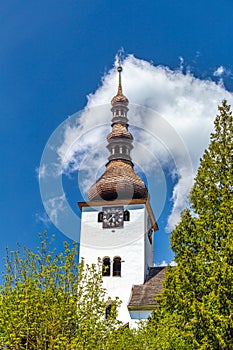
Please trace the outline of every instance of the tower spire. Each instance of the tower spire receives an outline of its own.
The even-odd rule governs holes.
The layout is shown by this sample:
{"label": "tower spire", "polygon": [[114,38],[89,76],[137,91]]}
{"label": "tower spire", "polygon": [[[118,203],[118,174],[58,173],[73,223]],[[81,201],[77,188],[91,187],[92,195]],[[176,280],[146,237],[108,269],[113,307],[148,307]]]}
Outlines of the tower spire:
{"label": "tower spire", "polygon": [[117,70],[119,74],[118,77],[118,94],[122,94],[122,90],[121,77],[122,68],[121,63],[121,52],[119,49],[118,54],[118,66]]}
{"label": "tower spire", "polygon": [[117,58],[118,64],[117,70],[118,72],[118,88],[117,95],[113,97],[112,101],[111,102],[112,105],[120,103],[122,103],[126,105],[128,105],[128,101],[127,97],[123,95],[122,84],[121,73],[123,69],[122,67],[121,56],[121,52],[119,49],[118,54],[118,60]]}
{"label": "tower spire", "polygon": [[128,107],[128,99],[122,93],[121,75],[122,69],[120,52],[118,52],[118,65],[117,69],[118,73],[118,88],[117,95],[113,97],[111,102],[112,106],[111,110],[113,115],[112,118],[112,129],[110,133],[107,137],[108,146],[107,147],[110,153],[104,174],[92,185],[88,192],[89,200],[94,201],[101,199],[107,200],[124,199],[144,199],[148,198],[148,189],[143,181],[133,170],[134,165],[131,158],[131,151],[133,148],[133,137],[128,128],[128,121],[127,117]]}

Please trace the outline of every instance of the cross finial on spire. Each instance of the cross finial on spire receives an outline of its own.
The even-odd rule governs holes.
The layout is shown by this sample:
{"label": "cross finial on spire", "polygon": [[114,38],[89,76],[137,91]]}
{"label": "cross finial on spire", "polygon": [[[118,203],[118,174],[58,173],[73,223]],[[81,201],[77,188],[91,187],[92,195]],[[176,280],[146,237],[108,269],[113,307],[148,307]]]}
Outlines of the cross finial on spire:
{"label": "cross finial on spire", "polygon": [[121,67],[121,50],[118,50],[118,67]]}
{"label": "cross finial on spire", "polygon": [[118,68],[117,66],[118,76],[118,88],[117,95],[111,100],[112,105],[116,103],[125,103],[123,104],[128,105],[128,100],[123,94],[122,89],[121,76],[122,68],[121,63],[122,65],[121,59],[123,50],[121,49],[120,49],[117,54],[117,60]]}
{"label": "cross finial on spire", "polygon": [[119,50],[118,53],[118,67],[117,69],[119,74],[118,89],[118,94],[122,94],[121,78],[122,67],[121,64],[121,50]]}

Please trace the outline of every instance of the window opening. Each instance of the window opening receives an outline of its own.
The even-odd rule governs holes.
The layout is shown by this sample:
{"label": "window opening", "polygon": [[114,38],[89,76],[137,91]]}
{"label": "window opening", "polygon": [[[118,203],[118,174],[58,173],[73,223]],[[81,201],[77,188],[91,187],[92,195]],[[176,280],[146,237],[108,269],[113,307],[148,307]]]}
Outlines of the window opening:
{"label": "window opening", "polygon": [[113,260],[113,276],[119,276],[120,278],[121,274],[121,258],[119,257],[115,257]]}
{"label": "window opening", "polygon": [[152,239],[153,229],[151,229],[153,228],[149,229],[148,234],[148,238],[151,245],[152,243]]}
{"label": "window opening", "polygon": [[110,305],[106,308],[105,313],[105,319],[108,319],[111,313],[111,309],[112,305]]}
{"label": "window opening", "polygon": [[98,215],[98,222],[103,222],[103,212],[99,212]]}
{"label": "window opening", "polygon": [[109,257],[105,257],[104,259],[103,257],[102,270],[102,276],[110,276],[110,259]]}
{"label": "window opening", "polygon": [[124,221],[130,221],[130,212],[127,210],[125,210],[124,213]]}

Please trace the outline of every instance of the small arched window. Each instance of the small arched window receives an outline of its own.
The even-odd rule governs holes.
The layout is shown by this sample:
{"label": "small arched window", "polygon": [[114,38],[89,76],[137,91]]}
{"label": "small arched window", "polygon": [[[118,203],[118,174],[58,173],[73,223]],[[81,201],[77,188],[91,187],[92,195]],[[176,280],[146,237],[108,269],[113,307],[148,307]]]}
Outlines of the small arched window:
{"label": "small arched window", "polygon": [[110,276],[110,259],[109,257],[105,257],[103,258],[102,267],[102,276]]}
{"label": "small arched window", "polygon": [[105,313],[105,319],[108,319],[110,317],[112,305],[108,305],[106,308]]}
{"label": "small arched window", "polygon": [[118,154],[119,154],[119,146],[116,146],[115,149],[115,153]]}
{"label": "small arched window", "polygon": [[103,212],[102,211],[98,213],[98,222],[103,222]]}
{"label": "small arched window", "polygon": [[125,210],[124,213],[124,221],[130,221],[130,212],[127,210]]}
{"label": "small arched window", "polygon": [[119,276],[120,278],[121,274],[121,258],[119,257],[115,257],[113,260],[113,276]]}

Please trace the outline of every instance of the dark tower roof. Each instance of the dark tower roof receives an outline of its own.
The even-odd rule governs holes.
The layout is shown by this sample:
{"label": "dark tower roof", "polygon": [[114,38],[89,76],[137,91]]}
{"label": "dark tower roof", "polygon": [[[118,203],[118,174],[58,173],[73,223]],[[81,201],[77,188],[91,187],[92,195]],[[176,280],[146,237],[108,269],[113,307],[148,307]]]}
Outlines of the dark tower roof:
{"label": "dark tower roof", "polygon": [[112,106],[111,110],[113,115],[112,120],[112,130],[107,137],[108,144],[107,147],[110,153],[104,174],[92,185],[88,192],[88,197],[90,201],[107,200],[109,201],[119,199],[125,199],[129,200],[134,199],[148,199],[148,189],[143,181],[135,172],[133,168],[134,166],[130,154],[133,147],[132,143],[134,138],[128,129],[128,121],[127,117],[128,107],[128,99],[124,96],[122,91],[121,76],[122,68],[119,63],[118,69],[119,77],[117,94],[113,98],[111,102]]}

